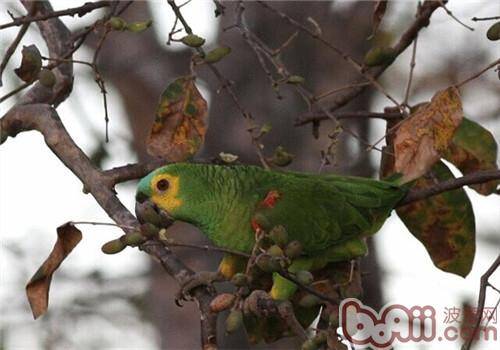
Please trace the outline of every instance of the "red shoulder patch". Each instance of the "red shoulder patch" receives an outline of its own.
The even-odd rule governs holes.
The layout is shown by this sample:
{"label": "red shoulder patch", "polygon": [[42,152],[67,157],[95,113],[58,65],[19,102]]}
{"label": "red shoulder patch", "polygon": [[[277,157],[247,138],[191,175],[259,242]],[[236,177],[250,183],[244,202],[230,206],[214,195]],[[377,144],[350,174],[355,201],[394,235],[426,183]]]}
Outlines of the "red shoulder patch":
{"label": "red shoulder patch", "polygon": [[254,218],[251,219],[251,224],[252,228],[254,231],[256,233],[262,230],[260,226]]}
{"label": "red shoulder patch", "polygon": [[275,190],[272,190],[268,192],[265,198],[261,203],[262,206],[268,208],[274,208],[274,205],[275,207],[277,201],[279,200],[281,196],[279,192]]}

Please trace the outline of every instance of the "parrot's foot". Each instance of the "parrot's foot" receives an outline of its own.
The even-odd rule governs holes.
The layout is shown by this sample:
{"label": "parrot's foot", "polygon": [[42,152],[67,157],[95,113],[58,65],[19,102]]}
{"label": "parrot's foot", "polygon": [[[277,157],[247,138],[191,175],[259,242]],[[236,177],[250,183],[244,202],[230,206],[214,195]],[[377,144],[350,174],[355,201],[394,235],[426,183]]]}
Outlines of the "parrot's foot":
{"label": "parrot's foot", "polygon": [[215,292],[213,284],[215,282],[221,282],[227,279],[218,271],[201,271],[195,273],[191,276],[183,283],[181,285],[180,289],[176,295],[175,302],[178,306],[182,306],[181,301],[193,300],[191,294],[192,290],[198,287],[202,286],[206,286],[211,292]]}

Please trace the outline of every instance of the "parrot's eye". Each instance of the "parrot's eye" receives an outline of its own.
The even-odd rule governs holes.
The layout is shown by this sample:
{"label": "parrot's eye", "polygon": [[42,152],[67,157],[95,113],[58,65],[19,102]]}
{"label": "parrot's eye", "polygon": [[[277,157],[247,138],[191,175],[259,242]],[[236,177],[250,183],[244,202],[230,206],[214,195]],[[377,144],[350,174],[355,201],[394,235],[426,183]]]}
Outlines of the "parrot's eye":
{"label": "parrot's eye", "polygon": [[164,179],[160,179],[156,184],[157,189],[162,192],[166,191],[169,187],[169,183],[168,180]]}

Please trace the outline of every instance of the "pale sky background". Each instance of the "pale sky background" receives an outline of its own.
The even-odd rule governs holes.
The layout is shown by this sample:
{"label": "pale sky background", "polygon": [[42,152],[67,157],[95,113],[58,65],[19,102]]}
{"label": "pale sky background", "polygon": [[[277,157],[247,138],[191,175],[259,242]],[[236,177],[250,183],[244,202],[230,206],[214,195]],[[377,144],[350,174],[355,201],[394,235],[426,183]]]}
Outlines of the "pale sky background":
{"label": "pale sky background", "polygon": [[[50,251],[56,239],[56,228],[67,220],[110,221],[91,196],[82,194],[82,183],[49,151],[38,132],[21,133],[0,146],[0,305],[1,323],[12,326],[5,341],[6,349],[39,348],[38,336],[43,330],[43,322],[32,320],[24,292],[24,285]],[[412,237],[394,214],[376,237],[383,269],[388,273],[382,283],[387,301],[401,303],[409,307],[413,305],[433,305],[438,313],[438,324],[444,319],[444,307],[460,307],[462,299],[469,298],[475,305],[479,288],[479,278],[499,253],[499,247],[487,245],[479,239],[472,273],[465,279],[442,272],[434,267],[422,245]],[[485,33],[491,22],[470,22],[472,16],[500,15],[500,3],[493,1],[457,1],[448,4],[455,15],[477,29],[472,33],[451,20],[442,10],[437,10],[431,21],[431,26],[423,31],[419,37],[415,80],[424,69],[433,69],[437,72],[443,68],[441,58],[459,54],[465,62],[474,61],[475,55],[487,53],[489,63],[499,56],[498,44],[484,39]],[[120,230],[110,227],[81,226],[84,239],[59,271],[77,281],[98,268],[107,278],[146,273],[149,257],[135,249],[127,249],[118,255],[108,256],[101,253],[100,248],[103,243],[120,235]],[[86,67],[75,65],[75,83],[73,93],[57,110],[72,137],[88,155],[104,136],[104,119],[101,96]],[[109,85],[110,142],[107,147],[111,156],[103,165],[108,168],[136,161],[127,144],[131,137],[118,94]],[[152,329],[147,325],[131,331],[126,327],[97,320],[86,327],[75,327],[73,336],[85,342],[97,328],[107,326],[115,348],[154,348]],[[473,81],[463,89],[465,114],[475,121],[474,112],[483,115],[496,114],[497,119],[491,118],[481,123],[500,140],[499,112],[487,103],[495,96],[481,90]],[[500,196],[483,197],[467,189],[474,207],[478,237],[488,232],[500,233]],[[210,21],[199,20],[201,14],[213,11],[211,1],[195,0],[183,9],[195,32],[206,38],[208,43],[213,43],[215,36],[214,27],[216,20],[209,15]],[[173,18],[166,2],[154,2],[154,26],[162,42],[166,41],[165,34],[170,29]],[[65,281],[56,273],[52,285],[50,306],[62,305],[75,295],[74,287],[64,288]],[[11,63],[4,76],[4,85],[0,90],[2,96],[21,82],[10,70],[20,62],[19,50],[11,59]],[[128,208],[134,210],[134,187],[132,183],[118,186],[120,197]],[[381,81],[396,98],[402,99],[406,82],[390,82],[385,79]],[[45,51],[36,27],[32,26],[22,43],[26,45],[36,43],[41,51]],[[18,29],[3,30],[0,39],[0,51],[2,55]],[[91,23],[97,17],[90,15],[83,18],[63,17],[64,22],[73,28],[75,23]],[[411,49],[396,60],[394,69],[408,69]],[[383,134],[384,124],[376,122],[371,139],[376,140]],[[0,1],[0,23],[8,22],[9,18],[5,10],[8,3]],[[407,6],[414,8],[415,2],[406,1],[395,4],[393,11],[402,11]],[[387,28],[398,24],[394,13],[389,13],[384,20]],[[476,349],[491,350],[499,348],[500,340],[495,343],[484,343]],[[147,287],[147,280],[141,279],[129,287],[140,291]],[[371,110],[380,111],[388,102],[380,96]],[[69,1],[60,0],[51,2],[56,9],[68,8]],[[4,114],[15,100],[11,99],[0,105],[0,115]],[[435,343],[443,350],[458,349],[458,344]],[[487,74],[491,84],[499,84],[496,73],[491,70]],[[494,306],[498,296],[490,292],[486,306]],[[84,59],[90,56],[90,52],[80,49],[75,58]],[[12,253],[16,246],[29,255],[21,258]],[[397,349],[421,349],[420,344],[408,344]],[[430,99],[431,95],[413,97],[412,103]],[[500,272],[492,278],[492,283],[500,288]],[[472,71],[462,71],[462,77],[468,77]],[[5,312],[16,307],[17,313]],[[82,2],[70,1],[74,7]],[[110,308],[119,301],[108,303]],[[174,77],[165,77],[166,83]]]}

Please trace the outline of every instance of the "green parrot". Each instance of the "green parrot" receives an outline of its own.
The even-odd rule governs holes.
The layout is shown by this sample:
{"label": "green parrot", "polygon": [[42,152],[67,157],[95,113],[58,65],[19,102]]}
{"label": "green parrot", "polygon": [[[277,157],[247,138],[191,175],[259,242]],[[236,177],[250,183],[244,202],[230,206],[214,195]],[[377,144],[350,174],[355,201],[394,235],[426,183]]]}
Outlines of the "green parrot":
{"label": "green parrot", "polygon": [[[406,195],[407,188],[391,182],[349,176],[323,175],[267,170],[254,166],[238,165],[230,166],[201,164],[177,163],[158,168],[142,179],[138,186],[136,200],[140,203],[148,200],[167,213],[172,219],[187,222],[199,228],[217,246],[250,254],[254,245],[257,232],[281,225],[286,229],[290,241],[297,240],[302,244],[303,254],[293,261],[288,269],[292,273],[302,270],[316,271],[333,262],[346,261],[365,255],[368,250],[363,239],[377,232],[398,202]],[[298,286],[274,272],[270,296],[276,300],[287,300],[295,293]],[[226,255],[220,263],[219,273],[229,279],[246,265],[233,255]]]}

